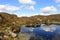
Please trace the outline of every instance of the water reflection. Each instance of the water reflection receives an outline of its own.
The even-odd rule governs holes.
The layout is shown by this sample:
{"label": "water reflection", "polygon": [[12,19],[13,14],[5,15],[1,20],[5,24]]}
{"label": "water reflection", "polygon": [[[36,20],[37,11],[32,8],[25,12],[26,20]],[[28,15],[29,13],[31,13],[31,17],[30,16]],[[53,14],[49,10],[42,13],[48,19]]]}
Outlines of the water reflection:
{"label": "water reflection", "polygon": [[[21,33],[26,34],[27,32],[30,36],[29,40],[60,40],[60,25],[56,25],[52,24],[53,25],[48,25],[48,26],[44,24],[42,24],[41,27],[31,28],[33,27],[28,28],[30,27],[22,27],[21,29]],[[30,35],[31,34],[33,35]]]}
{"label": "water reflection", "polygon": [[50,25],[46,26],[48,25],[43,26],[43,25],[39,28],[43,30],[52,32],[56,30],[57,25]]}

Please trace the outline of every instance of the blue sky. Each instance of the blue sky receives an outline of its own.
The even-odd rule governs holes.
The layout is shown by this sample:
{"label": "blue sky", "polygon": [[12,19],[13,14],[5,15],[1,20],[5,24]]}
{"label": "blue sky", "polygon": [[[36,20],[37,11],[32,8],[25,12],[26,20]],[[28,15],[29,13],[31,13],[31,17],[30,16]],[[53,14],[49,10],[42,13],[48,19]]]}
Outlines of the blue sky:
{"label": "blue sky", "polygon": [[7,12],[11,14],[15,14],[20,17],[21,16],[27,16],[40,15],[46,15],[59,14],[60,12],[60,0],[0,0],[0,12]]}

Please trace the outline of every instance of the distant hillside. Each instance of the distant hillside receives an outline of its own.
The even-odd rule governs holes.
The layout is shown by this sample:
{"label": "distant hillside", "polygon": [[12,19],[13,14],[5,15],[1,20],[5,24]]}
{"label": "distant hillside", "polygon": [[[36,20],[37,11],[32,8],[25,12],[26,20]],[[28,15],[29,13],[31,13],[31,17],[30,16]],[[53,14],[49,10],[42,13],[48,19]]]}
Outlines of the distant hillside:
{"label": "distant hillside", "polygon": [[[53,15],[45,16],[38,15],[29,17],[17,17],[17,15],[13,14],[3,13],[5,12],[0,12],[0,17],[1,23],[0,21],[1,24],[0,25],[5,23],[5,25],[8,21],[10,26],[11,23],[11,25],[14,24],[17,26],[26,25],[31,25],[29,24],[34,25],[43,23],[47,23],[49,20],[50,22],[55,21],[60,22],[60,14]],[[2,16],[2,20],[1,18]]]}
{"label": "distant hillside", "polygon": [[[32,26],[33,27],[40,26],[40,24],[45,23],[47,25],[51,25],[49,24],[55,23],[60,24],[60,18],[60,14],[52,15],[47,16],[37,15],[29,17],[17,17],[17,15],[13,14],[9,14],[4,12],[0,12],[0,26],[3,27],[7,27],[5,28],[10,27],[11,27],[11,30],[16,30],[14,29],[18,30],[21,26]],[[57,23],[58,21],[59,23]]]}

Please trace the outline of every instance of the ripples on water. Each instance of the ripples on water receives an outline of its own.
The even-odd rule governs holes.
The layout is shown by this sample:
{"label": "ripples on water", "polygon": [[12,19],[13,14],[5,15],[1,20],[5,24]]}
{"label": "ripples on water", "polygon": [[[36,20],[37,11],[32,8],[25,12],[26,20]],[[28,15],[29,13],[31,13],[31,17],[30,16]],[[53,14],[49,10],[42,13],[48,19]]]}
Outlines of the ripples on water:
{"label": "ripples on water", "polygon": [[[21,33],[26,34],[29,34],[30,36],[29,40],[60,40],[60,25],[55,25],[53,24],[48,26],[44,24],[40,24],[42,25],[39,27],[34,28],[30,27],[31,28],[27,27],[22,27],[21,29]],[[31,34],[33,35],[30,35]],[[26,36],[27,36],[28,35],[26,35]]]}

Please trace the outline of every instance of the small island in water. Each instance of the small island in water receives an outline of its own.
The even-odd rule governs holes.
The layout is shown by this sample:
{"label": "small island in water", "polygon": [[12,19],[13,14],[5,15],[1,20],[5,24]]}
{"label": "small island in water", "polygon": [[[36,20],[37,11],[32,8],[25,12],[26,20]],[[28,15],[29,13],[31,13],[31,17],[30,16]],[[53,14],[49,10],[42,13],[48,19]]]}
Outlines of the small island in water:
{"label": "small island in water", "polygon": [[[36,30],[38,30],[38,28],[40,28],[41,27],[41,24],[44,24],[47,25],[49,27],[49,25],[55,24],[54,25],[60,25],[60,14],[54,14],[55,15],[43,16],[43,15],[35,15],[35,16],[31,16],[31,17],[18,17],[17,15],[14,14],[9,14],[10,13],[0,12],[0,35],[1,37],[0,37],[0,40],[28,40],[28,39],[30,40],[45,40],[42,38],[42,36],[33,35],[34,32],[36,32],[37,33],[37,31]],[[49,34],[50,35],[56,32],[45,32],[45,31],[43,31],[39,33],[44,33],[44,32],[46,33],[51,33]],[[23,29],[23,31],[25,31],[26,32],[24,36],[24,32],[23,33],[21,33],[21,28]],[[47,39],[45,38],[47,40],[52,40],[51,38],[51,36],[49,38],[47,37]],[[27,37],[28,39],[25,38],[25,36],[29,36],[30,37],[30,39]],[[59,38],[60,38],[60,35],[59,38],[57,38],[57,40],[60,40]],[[25,29],[24,27],[28,27]],[[34,28],[36,28],[36,30],[34,30]],[[44,27],[42,27],[42,30]],[[44,34],[41,34],[41,35],[44,35]],[[56,39],[53,39],[53,40],[56,40]],[[27,32],[25,30],[27,30]],[[32,33],[31,31],[33,31]],[[31,35],[33,35],[32,37]],[[21,37],[20,39],[19,37]],[[31,30],[29,31],[29,30]],[[28,33],[30,33],[28,34]],[[52,26],[53,27],[53,26]],[[22,27],[23,27],[23,28]],[[50,28],[51,28],[51,27]],[[49,28],[48,29],[49,29]],[[33,30],[32,29],[33,29]],[[45,30],[45,29],[44,29]],[[33,31],[34,30],[34,31]],[[41,30],[40,30],[41,31]],[[30,35],[29,34],[30,34]],[[39,34],[40,35],[40,34]],[[20,35],[20,36],[19,36]],[[47,36],[47,35],[46,35]],[[31,37],[30,36],[31,36]]]}

